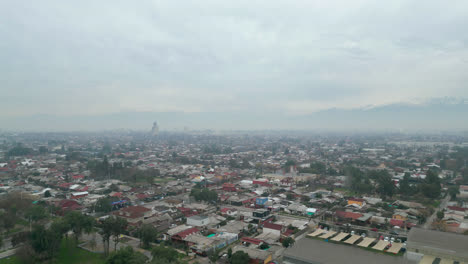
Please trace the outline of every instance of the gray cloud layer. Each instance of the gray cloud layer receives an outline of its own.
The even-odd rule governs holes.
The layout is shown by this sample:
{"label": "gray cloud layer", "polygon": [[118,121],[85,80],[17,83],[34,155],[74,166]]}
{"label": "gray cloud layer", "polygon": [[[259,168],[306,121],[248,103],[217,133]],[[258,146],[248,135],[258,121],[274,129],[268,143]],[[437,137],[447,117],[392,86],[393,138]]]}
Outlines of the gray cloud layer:
{"label": "gray cloud layer", "polygon": [[36,114],[85,115],[132,111],[175,112],[234,112],[238,111],[279,112],[292,115],[305,114],[334,107],[349,108],[404,102],[418,98],[449,96],[468,97],[468,33],[468,4],[467,0],[437,1],[413,1],[403,0],[381,1],[221,1],[217,0],[207,1],[40,1],[0,1],[0,116],[10,117]]}

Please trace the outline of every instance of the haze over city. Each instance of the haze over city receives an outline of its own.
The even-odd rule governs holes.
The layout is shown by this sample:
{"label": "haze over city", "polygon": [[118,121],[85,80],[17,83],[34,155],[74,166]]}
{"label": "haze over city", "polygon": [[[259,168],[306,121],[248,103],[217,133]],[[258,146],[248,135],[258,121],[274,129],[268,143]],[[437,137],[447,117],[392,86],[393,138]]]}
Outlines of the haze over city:
{"label": "haze over city", "polygon": [[467,122],[458,122],[467,114],[468,82],[468,35],[459,31],[468,27],[467,1],[423,1],[246,1],[225,2],[215,1],[137,1],[81,1],[77,3],[58,1],[1,1],[0,6],[0,114],[1,128],[11,130],[44,131],[96,130],[121,128],[134,129],[148,129],[153,120],[160,120],[161,129],[236,129],[253,130],[260,129],[403,130],[407,131],[430,130],[467,130]]}

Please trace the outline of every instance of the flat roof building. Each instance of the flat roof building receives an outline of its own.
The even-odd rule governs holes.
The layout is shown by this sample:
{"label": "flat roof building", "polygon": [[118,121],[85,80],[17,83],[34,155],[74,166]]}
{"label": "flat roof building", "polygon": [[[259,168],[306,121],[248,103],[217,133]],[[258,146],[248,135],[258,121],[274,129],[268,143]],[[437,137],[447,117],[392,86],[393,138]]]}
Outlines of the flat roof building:
{"label": "flat roof building", "polygon": [[418,263],[416,262],[408,262],[401,256],[395,256],[376,253],[353,246],[332,243],[314,239],[307,238],[303,238],[295,242],[294,247],[289,248],[284,252],[283,259],[283,264],[322,264],[365,263],[394,264]]}
{"label": "flat roof building", "polygon": [[414,260],[419,261],[426,255],[432,256],[443,259],[462,262],[468,262],[468,236],[459,234],[422,229],[420,228],[412,228],[408,235],[407,246],[407,253],[406,255],[409,260]]}

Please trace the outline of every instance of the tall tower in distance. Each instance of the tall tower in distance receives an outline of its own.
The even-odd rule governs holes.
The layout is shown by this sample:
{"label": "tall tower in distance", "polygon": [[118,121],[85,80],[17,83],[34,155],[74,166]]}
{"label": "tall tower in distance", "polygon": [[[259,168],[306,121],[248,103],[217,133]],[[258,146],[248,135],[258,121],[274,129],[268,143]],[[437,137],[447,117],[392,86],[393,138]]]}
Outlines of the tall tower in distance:
{"label": "tall tower in distance", "polygon": [[151,132],[153,134],[151,135],[155,137],[157,136],[159,132],[159,128],[157,123],[156,120],[153,124]]}

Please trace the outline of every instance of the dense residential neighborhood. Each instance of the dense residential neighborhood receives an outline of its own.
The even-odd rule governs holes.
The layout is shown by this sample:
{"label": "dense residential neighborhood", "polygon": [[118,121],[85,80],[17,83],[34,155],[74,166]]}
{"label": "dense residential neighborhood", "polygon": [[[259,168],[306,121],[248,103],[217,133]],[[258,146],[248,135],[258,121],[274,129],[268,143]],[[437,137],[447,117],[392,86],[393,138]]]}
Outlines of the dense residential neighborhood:
{"label": "dense residential neighborhood", "polygon": [[[63,244],[59,242],[51,252],[50,243],[38,247],[34,238],[41,232],[52,232],[55,227],[58,236],[71,244],[70,235],[76,239],[75,249],[111,259],[126,253],[157,264],[162,261],[158,254],[175,253],[175,259],[167,259],[169,263],[185,263],[232,262],[236,259],[246,259],[251,263],[299,263],[298,255],[312,263],[321,259],[310,252],[293,253],[303,247],[325,247],[348,247],[357,258],[375,258],[374,253],[365,252],[362,248],[384,252],[382,263],[416,263],[426,256],[411,248],[411,239],[426,229],[451,235],[464,242],[468,237],[468,171],[466,165],[468,149],[462,136],[414,136],[408,135],[340,136],[262,134],[163,133],[153,137],[137,131],[111,134],[74,133],[52,134],[3,134],[0,140],[0,175],[2,234],[2,258],[13,256],[17,258],[41,261],[57,257]],[[458,261],[467,261],[465,252],[452,258]],[[428,253],[435,258],[447,256]]]}

